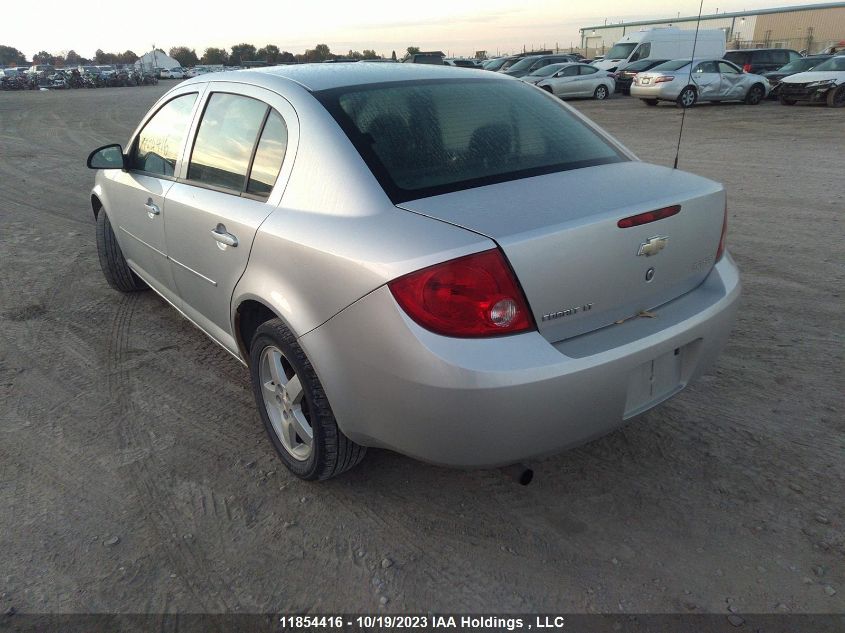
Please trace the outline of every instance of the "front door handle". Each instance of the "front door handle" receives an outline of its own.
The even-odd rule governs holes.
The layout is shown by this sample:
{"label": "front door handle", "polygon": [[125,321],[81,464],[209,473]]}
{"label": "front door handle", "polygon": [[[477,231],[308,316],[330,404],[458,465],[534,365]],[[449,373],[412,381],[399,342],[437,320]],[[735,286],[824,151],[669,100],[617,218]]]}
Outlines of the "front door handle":
{"label": "front door handle", "polygon": [[211,231],[212,236],[219,244],[220,248],[225,248],[226,246],[237,247],[238,245],[238,240],[236,236],[228,232],[223,224],[218,224],[216,228]]}
{"label": "front door handle", "polygon": [[160,209],[157,205],[153,203],[151,197],[144,205],[147,211],[148,217],[151,219],[160,214]]}

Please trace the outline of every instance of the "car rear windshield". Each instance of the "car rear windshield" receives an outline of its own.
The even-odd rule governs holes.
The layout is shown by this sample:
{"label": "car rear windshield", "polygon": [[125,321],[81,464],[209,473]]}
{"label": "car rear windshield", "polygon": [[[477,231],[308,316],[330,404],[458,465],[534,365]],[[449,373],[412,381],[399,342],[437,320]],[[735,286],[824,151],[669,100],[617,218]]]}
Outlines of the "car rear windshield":
{"label": "car rear windshield", "polygon": [[655,71],[676,71],[689,65],[691,60],[671,60],[655,66],[650,70]]}
{"label": "car rear windshield", "polygon": [[625,161],[626,157],[552,97],[520,81],[454,79],[426,81],[396,82],[339,88],[314,93],[347,135],[392,201],[396,203],[489,184],[583,167]]}

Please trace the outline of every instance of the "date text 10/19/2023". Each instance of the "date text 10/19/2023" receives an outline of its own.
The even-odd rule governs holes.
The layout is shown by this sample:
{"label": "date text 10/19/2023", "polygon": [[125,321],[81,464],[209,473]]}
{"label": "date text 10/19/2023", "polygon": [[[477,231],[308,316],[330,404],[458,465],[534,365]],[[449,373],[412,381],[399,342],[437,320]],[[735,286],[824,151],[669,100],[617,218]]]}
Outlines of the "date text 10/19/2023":
{"label": "date text 10/19/2023", "polygon": [[496,629],[512,631],[527,630],[562,630],[565,626],[565,618],[561,616],[533,616],[529,618],[515,617],[489,616],[416,615],[372,615],[338,616],[295,615],[297,616],[281,616],[279,622],[284,627],[300,629],[327,629],[349,627],[357,627],[361,629],[442,629],[460,631],[467,631]]}

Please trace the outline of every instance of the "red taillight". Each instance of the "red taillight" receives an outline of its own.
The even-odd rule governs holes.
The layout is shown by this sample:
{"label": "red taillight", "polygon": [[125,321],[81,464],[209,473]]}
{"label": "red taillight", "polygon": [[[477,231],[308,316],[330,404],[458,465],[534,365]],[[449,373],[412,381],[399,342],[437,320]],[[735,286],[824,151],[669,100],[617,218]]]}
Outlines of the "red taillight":
{"label": "red taillight", "polygon": [[719,262],[724,254],[726,248],[727,226],[727,201],[725,206],[722,229],[721,232],[720,239],[715,258],[715,262]]}
{"label": "red taillight", "polygon": [[645,224],[676,215],[681,209],[680,204],[671,206],[621,219],[617,223],[618,228],[629,228]]}
{"label": "red taillight", "polygon": [[751,64],[747,63],[743,65],[743,71],[747,73],[750,73],[752,68]]}
{"label": "red taillight", "polygon": [[534,321],[516,277],[497,248],[442,263],[408,274],[389,283],[389,288],[397,302],[412,319],[422,326],[438,334],[456,337],[488,337],[522,332],[536,328]]}
{"label": "red taillight", "polygon": [[673,81],[675,77],[673,76],[658,76],[654,81],[655,84],[660,83]]}

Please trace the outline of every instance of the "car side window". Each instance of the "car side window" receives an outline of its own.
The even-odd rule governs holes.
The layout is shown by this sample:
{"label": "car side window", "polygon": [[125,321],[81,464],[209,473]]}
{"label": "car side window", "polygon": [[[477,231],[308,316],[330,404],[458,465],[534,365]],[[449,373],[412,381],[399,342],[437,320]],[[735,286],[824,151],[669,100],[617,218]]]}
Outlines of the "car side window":
{"label": "car side window", "polygon": [[197,97],[197,92],[179,96],[166,103],[146,124],[139,134],[130,156],[130,169],[170,177],[174,176],[176,162],[182,149],[190,121],[190,115]]}
{"label": "car side window", "polygon": [[571,67],[567,67],[564,71],[562,75],[562,76],[569,77],[575,76],[579,74],[578,68],[577,66],[573,66]]}
{"label": "car side window", "polygon": [[271,192],[280,171],[287,147],[288,137],[287,128],[281,116],[276,111],[271,110],[268,116],[256,150],[249,178],[246,192],[261,197],[267,197]]}
{"label": "car side window", "polygon": [[247,175],[259,132],[269,109],[265,103],[249,97],[221,92],[212,94],[205,108],[191,155],[187,178],[191,181],[240,192],[244,191]]}
{"label": "car side window", "polygon": [[694,71],[696,73],[718,73],[715,62],[709,61],[711,62],[703,62],[697,65]]}
{"label": "car side window", "polygon": [[598,68],[591,66],[583,65],[579,67],[580,69],[580,74],[583,75],[590,75],[595,73],[598,72]]}
{"label": "car side window", "polygon": [[719,66],[719,71],[724,74],[738,74],[739,71],[731,65],[720,61]]}

